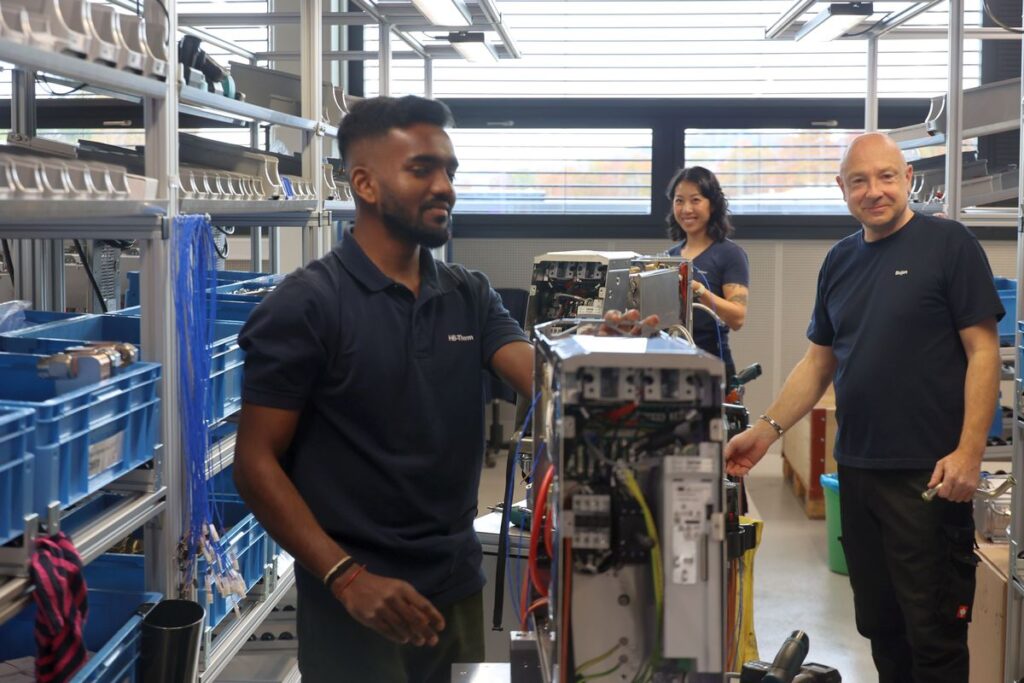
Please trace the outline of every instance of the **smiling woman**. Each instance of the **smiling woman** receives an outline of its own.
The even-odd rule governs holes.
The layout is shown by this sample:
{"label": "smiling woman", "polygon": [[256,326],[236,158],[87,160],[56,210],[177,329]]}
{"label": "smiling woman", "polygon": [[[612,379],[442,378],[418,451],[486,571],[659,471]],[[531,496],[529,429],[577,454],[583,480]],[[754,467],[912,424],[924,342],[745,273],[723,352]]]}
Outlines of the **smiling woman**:
{"label": "smiling woman", "polygon": [[734,232],[728,217],[728,202],[715,175],[706,168],[695,166],[679,170],[669,183],[668,194],[672,208],[666,219],[670,238],[678,242],[668,253],[689,259],[693,266],[693,301],[711,309],[724,324],[720,326],[713,317],[697,310],[693,317],[693,336],[698,347],[721,358],[725,364],[728,382],[735,374],[735,367],[728,341],[729,330],[740,330],[745,320],[749,291],[749,265],[745,250],[727,238]]}

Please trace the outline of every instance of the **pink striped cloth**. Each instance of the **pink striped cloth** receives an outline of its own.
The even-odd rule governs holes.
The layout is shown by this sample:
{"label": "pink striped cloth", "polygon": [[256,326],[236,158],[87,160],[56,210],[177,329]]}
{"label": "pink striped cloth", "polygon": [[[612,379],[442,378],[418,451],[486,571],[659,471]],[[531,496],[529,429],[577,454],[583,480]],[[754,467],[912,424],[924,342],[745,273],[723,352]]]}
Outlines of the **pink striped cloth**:
{"label": "pink striped cloth", "polygon": [[83,630],[88,610],[86,585],[82,573],[82,564],[79,554],[69,538],[63,532],[52,536],[38,539],[30,564],[30,577],[34,584],[33,599],[37,609],[35,625],[35,638],[37,646],[36,677],[40,683],[57,683],[69,680],[86,661],[87,654],[83,636]]}

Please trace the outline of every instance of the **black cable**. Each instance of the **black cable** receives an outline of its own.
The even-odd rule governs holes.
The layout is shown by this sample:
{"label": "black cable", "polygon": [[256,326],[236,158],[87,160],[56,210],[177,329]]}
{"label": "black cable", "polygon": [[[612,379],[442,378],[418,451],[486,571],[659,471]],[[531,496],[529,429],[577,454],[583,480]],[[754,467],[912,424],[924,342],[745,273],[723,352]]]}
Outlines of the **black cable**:
{"label": "black cable", "polygon": [[88,278],[100,303],[101,310],[104,314],[108,313],[108,309],[100,288],[94,276],[85,254],[80,240],[74,239],[73,243],[84,267]]}
{"label": "black cable", "polygon": [[2,249],[3,255],[11,281],[13,287],[17,288],[15,277],[13,261],[10,250],[8,241],[5,239],[0,239],[0,246]]}
{"label": "black cable", "polygon": [[1014,27],[1006,24],[997,18],[991,10],[988,3],[988,0],[982,0],[982,6],[985,13],[997,26],[1011,33],[1024,34],[1024,30],[1020,27]]}
{"label": "black cable", "polygon": [[45,75],[37,74],[36,77],[36,81],[41,83],[50,94],[57,97],[67,96],[79,91],[86,87],[87,84],[83,83],[65,92],[58,93],[53,90],[50,82]]}

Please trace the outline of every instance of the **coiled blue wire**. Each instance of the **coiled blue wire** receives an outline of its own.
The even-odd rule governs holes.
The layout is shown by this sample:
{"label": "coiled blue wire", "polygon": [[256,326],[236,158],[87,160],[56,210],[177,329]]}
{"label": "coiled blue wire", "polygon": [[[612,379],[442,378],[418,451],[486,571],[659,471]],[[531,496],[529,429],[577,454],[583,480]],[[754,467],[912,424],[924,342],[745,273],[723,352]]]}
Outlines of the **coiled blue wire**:
{"label": "coiled blue wire", "polygon": [[[183,510],[183,529],[186,534],[189,562],[185,575],[190,576],[200,550],[199,545],[204,529],[211,524],[213,515],[209,493],[206,464],[209,435],[207,419],[210,408],[210,381],[211,361],[208,344],[216,317],[216,251],[210,221],[205,215],[178,216],[174,221],[172,282],[177,326],[179,401],[182,441],[182,454],[185,470],[188,500]],[[218,557],[218,564],[223,564],[225,557]]]}

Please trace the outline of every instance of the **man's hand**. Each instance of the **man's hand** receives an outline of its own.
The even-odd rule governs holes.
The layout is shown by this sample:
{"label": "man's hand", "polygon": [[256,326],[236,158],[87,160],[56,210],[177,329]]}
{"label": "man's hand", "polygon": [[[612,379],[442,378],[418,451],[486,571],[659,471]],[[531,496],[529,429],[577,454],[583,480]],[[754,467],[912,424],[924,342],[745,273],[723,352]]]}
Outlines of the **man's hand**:
{"label": "man's hand", "polygon": [[346,576],[359,568],[353,567],[335,581],[331,587],[333,593],[354,619],[396,643],[435,646],[438,642],[438,635],[445,627],[444,618],[436,608],[407,582],[376,575],[364,570],[346,589]]}
{"label": "man's hand", "polygon": [[937,496],[953,502],[968,502],[972,500],[979,482],[980,477],[981,457],[959,448],[937,462],[930,480],[927,485],[929,489],[939,486]]}
{"label": "man's hand", "polygon": [[604,324],[598,332],[599,335],[605,335],[620,334],[637,336],[641,335],[648,336],[658,331],[660,327],[660,321],[658,315],[652,315],[641,320],[641,312],[633,308],[622,313],[615,310],[609,310],[604,317]]}
{"label": "man's hand", "polygon": [[730,439],[725,450],[725,463],[727,474],[734,476],[745,476],[763,457],[771,445],[778,437],[777,433],[768,425],[759,420],[754,426]]}

